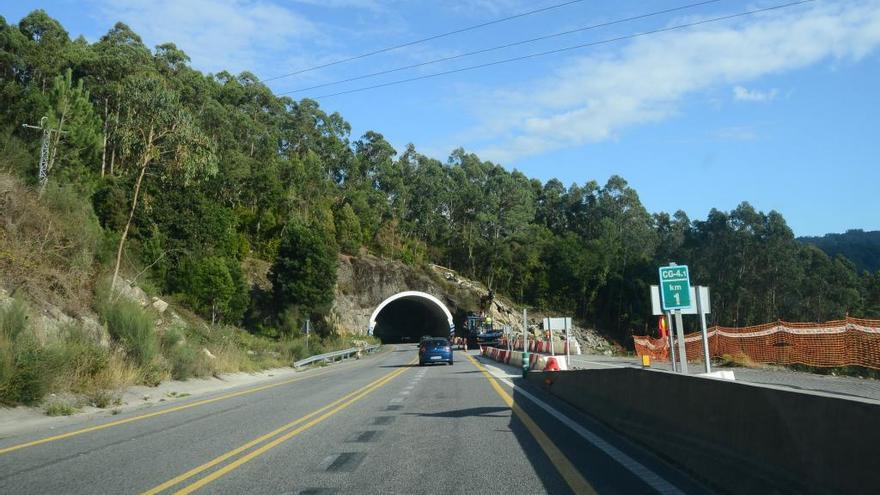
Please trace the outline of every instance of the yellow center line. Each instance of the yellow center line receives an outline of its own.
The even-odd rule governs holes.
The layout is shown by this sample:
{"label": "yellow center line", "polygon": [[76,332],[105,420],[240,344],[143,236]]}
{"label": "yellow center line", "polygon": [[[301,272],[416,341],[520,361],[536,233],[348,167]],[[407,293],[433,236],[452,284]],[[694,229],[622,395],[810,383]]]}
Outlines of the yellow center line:
{"label": "yellow center line", "polygon": [[490,383],[496,392],[525,426],[571,489],[576,494],[589,494],[596,495],[596,491],[574,466],[571,462],[525,411],[516,404],[512,396],[505,391],[481,364],[470,355],[466,353],[465,355],[471,362],[485,377]]}
{"label": "yellow center line", "polygon": [[0,455],[19,450],[80,435],[151,418],[200,406],[232,398],[250,394],[260,391],[328,374],[338,370],[332,369],[319,372],[311,373],[306,376],[298,377],[274,383],[227,394],[216,397],[169,408],[158,411],[85,428],[41,439],[14,445],[0,449]]}
{"label": "yellow center line", "polygon": [[[338,407],[273,441],[198,481],[182,489],[176,493],[190,493],[202,487],[283,442],[321,422],[382,386],[407,370],[406,368],[388,373],[383,377],[312,412],[285,425],[255,439],[216,458],[192,469],[145,492],[141,495],[154,495],[166,490],[247,450],[331,408]],[[407,364],[414,364],[414,360]]]}

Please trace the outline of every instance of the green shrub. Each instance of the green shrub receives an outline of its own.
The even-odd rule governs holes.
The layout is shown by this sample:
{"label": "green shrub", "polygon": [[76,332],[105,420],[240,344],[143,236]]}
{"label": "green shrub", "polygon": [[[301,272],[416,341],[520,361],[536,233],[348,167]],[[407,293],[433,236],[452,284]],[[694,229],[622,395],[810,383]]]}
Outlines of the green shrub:
{"label": "green shrub", "polygon": [[52,372],[51,367],[51,361],[32,336],[22,333],[10,346],[11,359],[6,357],[11,361],[12,365],[0,386],[0,400],[8,404],[21,403],[27,405],[32,405],[37,403],[45,396],[49,389]]}
{"label": "green shrub", "polygon": [[84,395],[89,404],[98,408],[104,409],[112,405],[117,405],[122,402],[119,395],[110,390],[97,388]]}
{"label": "green shrub", "polygon": [[45,414],[49,416],[68,416],[76,413],[78,409],[68,402],[60,400],[50,402],[45,409]]}
{"label": "green shrub", "polygon": [[0,403],[11,405],[22,403],[29,405],[39,402],[48,391],[52,374],[52,361],[28,328],[28,312],[24,304],[14,299],[12,303],[0,308]]}
{"label": "green shrub", "polygon": [[306,350],[305,339],[301,337],[297,338],[286,338],[280,341],[280,346],[282,354],[288,361],[293,362],[307,357]]}
{"label": "green shrub", "polygon": [[157,359],[145,365],[142,365],[139,369],[139,382],[147,386],[154,387],[158,386],[161,382],[170,379],[170,374],[166,362],[162,359]]}
{"label": "green shrub", "polygon": [[166,358],[169,362],[171,367],[171,377],[177,380],[185,380],[192,377],[196,377],[205,376],[210,374],[210,370],[206,371],[207,367],[202,365],[200,356],[198,351],[187,345],[183,344],[173,347],[167,355],[166,353]]}
{"label": "green shrub", "polygon": [[160,340],[163,353],[177,345],[184,343],[186,339],[185,331],[184,328],[178,326],[174,326],[165,330],[165,331],[162,335]]}
{"label": "green shrub", "polygon": [[107,305],[102,313],[110,334],[115,340],[123,345],[129,355],[133,357],[141,367],[150,366],[159,353],[159,345],[154,329],[154,320],[137,304],[124,298]]}
{"label": "green shrub", "polygon": [[109,351],[102,347],[84,332],[82,328],[77,325],[68,325],[61,330],[61,339],[49,347],[49,351],[58,368],[64,369],[67,376],[75,382],[70,385],[74,391],[81,391],[79,385],[89,381],[101,373],[108,367],[110,359]]}
{"label": "green shrub", "polygon": [[24,333],[27,328],[28,322],[28,315],[26,306],[15,298],[12,302],[4,307],[0,307],[0,332],[10,340],[15,341],[18,336]]}
{"label": "green shrub", "polygon": [[119,402],[122,389],[136,381],[137,374],[132,364],[128,363],[118,354],[114,353],[113,349],[103,347],[90,336],[79,325],[71,324],[61,328],[59,339],[51,343],[44,348],[47,362],[46,371],[52,392],[71,392],[82,395],[85,402],[96,407],[103,408]]}

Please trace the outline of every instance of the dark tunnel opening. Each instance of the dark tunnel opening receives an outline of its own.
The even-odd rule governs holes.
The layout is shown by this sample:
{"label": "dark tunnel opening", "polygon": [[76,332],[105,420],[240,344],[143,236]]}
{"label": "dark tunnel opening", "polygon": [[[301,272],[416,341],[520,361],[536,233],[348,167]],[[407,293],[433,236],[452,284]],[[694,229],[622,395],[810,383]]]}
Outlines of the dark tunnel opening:
{"label": "dark tunnel opening", "polygon": [[449,321],[444,309],[432,300],[416,296],[393,300],[380,310],[376,317],[376,325],[373,331],[373,335],[385,343],[418,342],[421,336],[426,335],[448,338],[450,334]]}

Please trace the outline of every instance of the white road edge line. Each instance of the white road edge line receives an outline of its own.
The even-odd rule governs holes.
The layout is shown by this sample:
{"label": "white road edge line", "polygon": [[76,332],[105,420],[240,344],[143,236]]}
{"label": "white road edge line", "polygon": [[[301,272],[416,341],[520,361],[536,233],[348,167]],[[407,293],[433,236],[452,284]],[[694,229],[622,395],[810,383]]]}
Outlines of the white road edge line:
{"label": "white road edge line", "polygon": [[[496,367],[490,365],[486,367],[493,376],[510,387],[558,420],[594,446],[620,464],[658,492],[665,495],[686,495],[682,491],[663,478],[595,434],[585,428],[537,397],[517,386],[500,373]],[[484,365],[489,364],[484,361]]]}

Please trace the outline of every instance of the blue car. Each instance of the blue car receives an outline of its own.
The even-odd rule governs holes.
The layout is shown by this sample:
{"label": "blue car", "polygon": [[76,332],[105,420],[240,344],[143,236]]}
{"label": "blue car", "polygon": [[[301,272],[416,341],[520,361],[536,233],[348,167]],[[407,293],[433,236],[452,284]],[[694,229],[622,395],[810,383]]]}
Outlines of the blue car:
{"label": "blue car", "polygon": [[427,364],[438,363],[447,363],[453,366],[453,351],[450,342],[444,338],[433,338],[422,341],[419,347],[419,363],[421,367]]}

